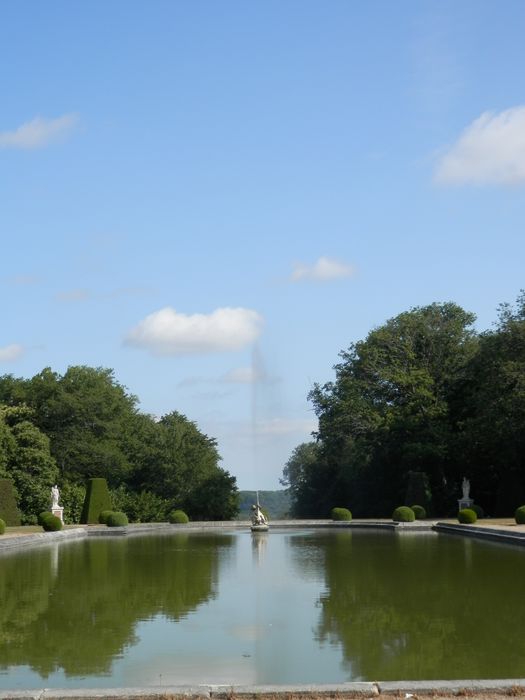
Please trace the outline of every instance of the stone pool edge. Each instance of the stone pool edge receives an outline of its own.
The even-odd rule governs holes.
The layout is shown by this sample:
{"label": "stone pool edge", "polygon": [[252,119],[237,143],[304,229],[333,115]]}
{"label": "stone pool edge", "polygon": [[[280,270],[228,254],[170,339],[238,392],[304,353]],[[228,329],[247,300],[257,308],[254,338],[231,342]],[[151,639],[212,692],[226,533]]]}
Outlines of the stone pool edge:
{"label": "stone pool edge", "polygon": [[0,692],[0,700],[166,700],[178,698],[196,698],[226,700],[244,699],[263,700],[281,699],[291,700],[321,698],[351,698],[376,697],[382,695],[409,698],[423,695],[440,697],[517,696],[525,694],[525,679],[498,679],[488,680],[357,682],[337,684],[277,685],[206,685],[166,686],[126,688],[6,690]]}

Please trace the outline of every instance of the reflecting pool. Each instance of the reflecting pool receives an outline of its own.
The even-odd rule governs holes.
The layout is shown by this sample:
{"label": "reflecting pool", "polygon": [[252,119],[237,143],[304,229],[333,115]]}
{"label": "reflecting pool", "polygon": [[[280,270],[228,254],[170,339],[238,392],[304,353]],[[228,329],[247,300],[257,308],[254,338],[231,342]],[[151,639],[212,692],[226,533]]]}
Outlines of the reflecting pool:
{"label": "reflecting pool", "polygon": [[294,530],[253,535],[248,532],[153,534],[123,538],[90,538],[0,555],[0,688],[149,686],[206,683],[237,684],[339,682],[353,680],[436,679],[525,677],[525,639],[522,614],[525,550],[446,535]]}

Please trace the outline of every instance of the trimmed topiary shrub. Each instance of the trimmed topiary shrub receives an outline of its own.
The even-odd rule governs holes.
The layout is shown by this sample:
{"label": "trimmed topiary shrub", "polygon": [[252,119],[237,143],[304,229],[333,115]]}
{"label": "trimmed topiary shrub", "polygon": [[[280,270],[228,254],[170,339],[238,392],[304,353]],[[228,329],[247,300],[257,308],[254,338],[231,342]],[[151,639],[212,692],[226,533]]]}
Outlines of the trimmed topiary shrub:
{"label": "trimmed topiary shrub", "polygon": [[515,520],[516,524],[525,524],[525,505],[517,508],[515,512]]}
{"label": "trimmed topiary shrub", "polygon": [[99,516],[102,511],[111,510],[111,500],[107,485],[106,479],[102,478],[92,478],[88,480],[86,491],[86,495],[81,515],[80,522],[84,524],[95,524],[99,522]]}
{"label": "trimmed topiary shrub", "polygon": [[5,533],[6,527],[6,522],[5,524],[4,520],[0,519],[0,535],[2,535]]}
{"label": "trimmed topiary shrub", "polygon": [[44,521],[50,516],[53,514],[49,511],[42,511],[37,517],[37,524],[41,526],[42,526]]}
{"label": "trimmed topiary shrub", "polygon": [[428,516],[424,507],[419,505],[415,505],[411,506],[411,508],[414,513],[416,521],[417,520],[425,519]]}
{"label": "trimmed topiary shrub", "polygon": [[171,512],[169,516],[169,522],[173,524],[184,524],[189,522],[189,518],[185,512],[179,509]]}
{"label": "trimmed topiary shrub", "polygon": [[414,511],[410,507],[406,506],[400,506],[393,511],[392,520],[398,522],[413,522],[416,518]]}
{"label": "trimmed topiary shrub", "polygon": [[44,531],[54,532],[52,531],[59,531],[63,528],[62,522],[59,517],[55,516],[50,513],[49,516],[44,519],[42,525]]}
{"label": "trimmed topiary shrub", "polygon": [[476,514],[478,519],[484,518],[485,514],[483,509],[480,505],[476,504],[472,504],[469,509],[473,510]]}
{"label": "trimmed topiary shrub", "polygon": [[107,522],[106,523],[108,527],[120,527],[128,525],[128,519],[126,514],[117,510],[116,512],[110,512],[107,518]]}
{"label": "trimmed topiary shrub", "polygon": [[109,516],[115,512],[116,511],[109,510],[105,510],[100,513],[98,520],[99,523],[107,525]]}
{"label": "trimmed topiary shrub", "polygon": [[21,515],[17,506],[16,491],[12,479],[2,478],[0,480],[0,517],[3,519],[7,526],[19,526],[21,523]]}
{"label": "trimmed topiary shrub", "polygon": [[465,508],[458,512],[458,521],[463,524],[472,524],[477,521],[477,517],[476,513],[473,509],[469,508]]}
{"label": "trimmed topiary shrub", "polygon": [[334,507],[331,511],[331,517],[333,521],[352,521],[352,514],[350,510],[346,508]]}

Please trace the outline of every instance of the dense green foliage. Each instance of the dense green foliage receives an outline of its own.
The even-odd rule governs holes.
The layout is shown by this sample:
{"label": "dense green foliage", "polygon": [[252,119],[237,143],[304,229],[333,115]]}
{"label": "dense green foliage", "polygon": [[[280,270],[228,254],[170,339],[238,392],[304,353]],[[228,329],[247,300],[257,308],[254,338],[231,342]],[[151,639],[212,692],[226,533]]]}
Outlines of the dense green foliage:
{"label": "dense green foliage", "polygon": [[0,518],[0,535],[3,535],[5,532],[6,528],[6,524],[4,520]]}
{"label": "dense green foliage", "polygon": [[101,524],[107,524],[109,516],[115,511],[111,510],[104,510],[102,511],[101,511],[98,517],[98,522]]}
{"label": "dense green foliage", "polygon": [[352,521],[352,514],[350,510],[346,508],[338,507],[334,507],[331,511],[331,519],[334,521]]}
{"label": "dense green foliage", "polygon": [[111,500],[107,484],[106,479],[98,477],[94,478],[88,480],[85,499],[80,521],[81,523],[90,524],[98,523],[100,514],[102,511],[112,510],[111,505]]}
{"label": "dense green foliage", "polygon": [[37,521],[38,525],[43,526],[43,523],[48,519],[53,516],[52,512],[50,511],[43,511],[37,515]]}
{"label": "dense green foliage", "polygon": [[15,492],[13,481],[10,479],[0,478],[0,517],[5,521],[8,526],[15,526],[20,525],[20,513],[17,507],[16,498],[16,490]]}
{"label": "dense green foliage", "polygon": [[425,519],[427,517],[427,513],[425,509],[425,508],[420,505],[411,505],[413,506],[409,506],[414,513],[416,521],[417,520]]}
{"label": "dense green foliage", "polygon": [[[259,496],[259,501],[268,518],[274,520],[287,519],[290,515],[291,506],[289,493],[284,490],[263,490],[258,492]],[[257,495],[257,491],[239,491],[239,513],[237,517],[240,520],[249,520],[252,515],[252,505],[256,503]]]}
{"label": "dense green foliage", "polygon": [[42,528],[46,531],[53,532],[61,530],[63,526],[60,518],[51,513],[42,520]]}
{"label": "dense green foliage", "polygon": [[366,339],[355,343],[340,354],[341,360],[335,367],[335,381],[315,385],[309,396],[320,422],[315,442],[297,446],[284,468],[282,482],[290,492],[293,514],[299,517],[323,517],[335,500],[350,502],[355,516],[386,516],[399,503],[417,503],[439,516],[455,514],[463,476],[471,480],[473,496],[491,515],[510,515],[525,499],[525,293],[521,294],[515,306],[502,305],[497,323],[492,330],[477,334],[473,327],[475,316],[453,303],[433,304],[404,312],[369,333]]}
{"label": "dense green foliage", "polygon": [[476,513],[473,509],[469,508],[463,508],[458,513],[458,521],[463,524],[472,524],[477,521],[477,517]]}
{"label": "dense green foliage", "polygon": [[184,524],[189,522],[189,518],[185,512],[179,509],[170,513],[169,518],[169,522],[173,524]]}
{"label": "dense green foliage", "polygon": [[516,509],[514,517],[515,517],[515,522],[518,524],[525,524],[525,506],[521,506]]}
{"label": "dense green foliage", "polygon": [[108,527],[120,527],[128,525],[128,519],[126,514],[120,511],[116,511],[114,512],[110,512],[107,518],[106,523]]}
{"label": "dense green foliage", "polygon": [[165,521],[173,508],[180,505],[195,518],[212,520],[234,518],[238,509],[238,494],[235,478],[219,466],[220,458],[215,440],[202,433],[194,423],[175,410],[159,420],[138,410],[138,399],[117,382],[111,369],[74,366],[61,375],[47,368],[30,379],[15,378],[11,375],[0,376],[0,477],[12,478],[15,486],[15,494],[24,522],[35,522],[38,513],[49,506],[50,487],[59,484],[66,522],[80,522],[85,496],[86,481],[91,478],[106,478],[115,508],[126,512],[133,521]]}
{"label": "dense green foliage", "polygon": [[395,509],[392,515],[392,520],[398,522],[413,522],[416,518],[415,512],[410,507],[406,506],[400,506]]}
{"label": "dense green foliage", "polygon": [[485,517],[484,509],[479,505],[474,503],[470,507],[471,510],[474,510],[478,519],[481,519]]}

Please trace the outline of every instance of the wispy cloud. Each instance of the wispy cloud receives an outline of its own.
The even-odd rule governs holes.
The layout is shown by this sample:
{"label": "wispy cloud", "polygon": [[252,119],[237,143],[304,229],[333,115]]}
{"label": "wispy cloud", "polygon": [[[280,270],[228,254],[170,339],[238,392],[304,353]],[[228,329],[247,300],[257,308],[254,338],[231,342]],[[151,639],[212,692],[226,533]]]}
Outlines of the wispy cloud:
{"label": "wispy cloud", "polygon": [[351,265],[342,262],[322,255],[316,262],[310,265],[295,262],[293,271],[290,277],[291,282],[308,281],[325,282],[347,277],[352,277],[355,273],[355,268]]}
{"label": "wispy cloud", "polygon": [[8,284],[16,286],[30,286],[38,284],[42,279],[35,275],[21,274],[10,277],[4,279]]}
{"label": "wispy cloud", "polygon": [[124,287],[104,292],[100,292],[96,293],[88,289],[82,288],[73,289],[57,292],[54,297],[55,301],[70,303],[84,302],[89,300],[98,301],[116,301],[123,298],[132,297],[143,296],[151,294],[151,289],[144,287]]}
{"label": "wispy cloud", "polygon": [[37,117],[32,120],[21,125],[13,131],[6,131],[0,132],[0,148],[9,148],[30,150],[41,148],[64,139],[68,136],[78,123],[79,119],[77,114],[67,114],[53,119],[49,119]]}
{"label": "wispy cloud", "polygon": [[219,308],[209,314],[198,314],[188,315],[178,312],[171,307],[166,307],[149,315],[130,330],[125,339],[125,344],[147,350],[157,356],[171,356],[239,350],[255,341],[261,332],[263,319],[256,311],[243,308]]}
{"label": "wispy cloud", "polygon": [[0,348],[0,362],[11,362],[15,361],[21,357],[24,353],[24,349],[22,345],[18,344],[11,344]]}
{"label": "wispy cloud", "polygon": [[434,175],[435,182],[446,185],[483,184],[514,185],[525,182],[525,106],[519,106],[498,113],[485,112],[467,127],[456,142],[439,158]]}
{"label": "wispy cloud", "polygon": [[89,290],[83,289],[73,289],[68,291],[58,292],[54,297],[56,301],[71,303],[82,302],[86,301],[91,298],[91,294]]}

